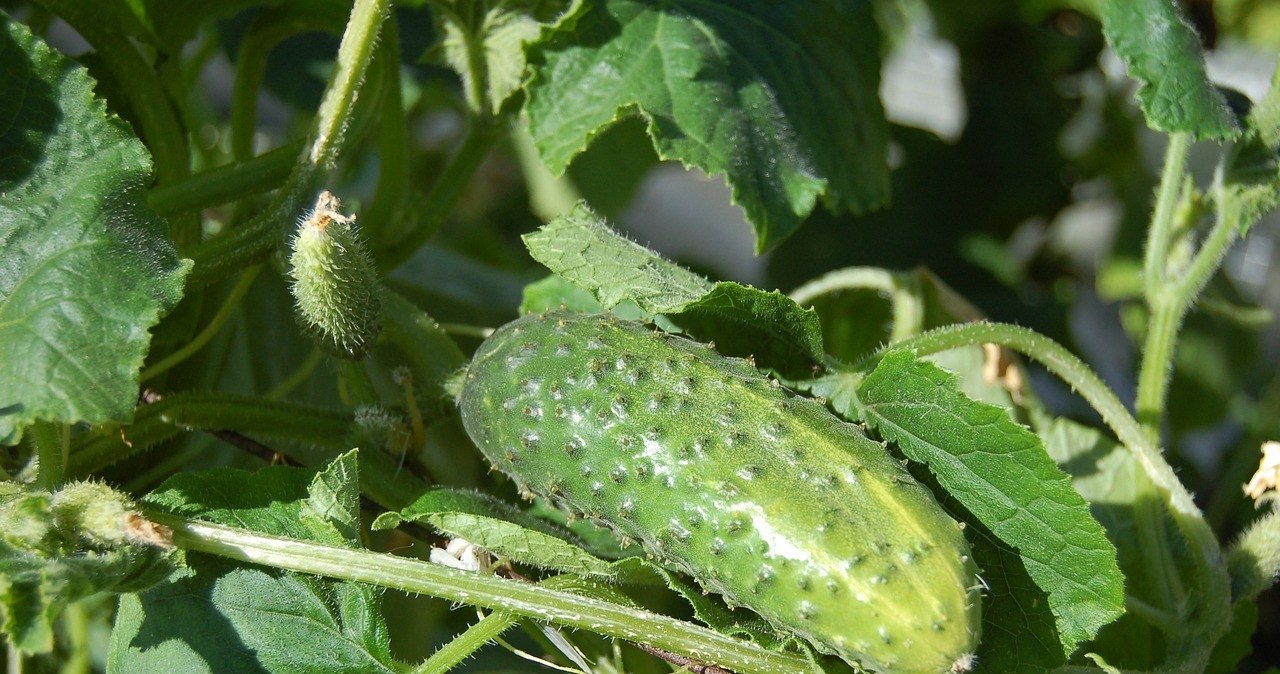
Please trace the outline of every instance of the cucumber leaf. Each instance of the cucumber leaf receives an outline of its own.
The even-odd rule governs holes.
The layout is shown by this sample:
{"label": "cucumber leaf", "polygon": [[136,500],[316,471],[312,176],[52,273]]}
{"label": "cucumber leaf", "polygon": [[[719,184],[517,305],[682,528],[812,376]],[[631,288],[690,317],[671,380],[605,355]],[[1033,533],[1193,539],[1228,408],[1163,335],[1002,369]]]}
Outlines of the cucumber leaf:
{"label": "cucumber leaf", "polygon": [[903,350],[888,353],[858,387],[857,394],[867,423],[896,444],[907,457],[928,467],[942,488],[1000,540],[1018,553],[1030,579],[1046,593],[1048,605],[1054,613],[1064,656],[1124,613],[1124,580],[1116,561],[1116,551],[1083,498],[1073,490],[1069,477],[1054,464],[1037,435],[1012,420],[1005,409],[969,399],[958,390],[954,375]]}
{"label": "cucumber leaf", "polygon": [[592,293],[573,284],[558,274],[550,274],[544,278],[526,285],[523,291],[519,314],[524,315],[559,310],[564,310],[588,314],[605,312],[605,308],[597,301]]}
{"label": "cucumber leaf", "polygon": [[718,282],[707,294],[678,313],[666,317],[681,330],[715,342],[717,350],[728,355],[751,357],[761,366],[775,369],[786,376],[804,376],[824,361],[822,334],[817,315],[812,309],[803,309],[792,300],[777,291],[769,292],[733,282]]}
{"label": "cucumber leaf", "polygon": [[1105,36],[1116,53],[1127,65],[1131,77],[1139,82],[1138,97],[1149,127],[1166,132],[1188,132],[1198,139],[1226,139],[1238,135],[1238,124],[1224,97],[1208,80],[1199,40],[1193,28],[1185,21],[1173,0],[1106,0],[1101,4],[1100,11]]}
{"label": "cucumber leaf", "polygon": [[[1037,674],[1049,671],[1066,661],[1059,632],[1046,593],[1029,574],[1027,565],[1018,551],[1003,542],[955,499],[944,495],[940,500],[948,511],[966,523],[965,533],[985,587],[983,594],[983,636],[976,653],[980,671]],[[940,489],[934,493],[945,494]]]}
{"label": "cucumber leaf", "polygon": [[149,329],[178,302],[190,261],[180,260],[160,218],[145,204],[151,166],[150,154],[122,121],[107,113],[103,103],[93,97],[93,82],[85,70],[0,13],[0,62],[6,65],[0,83],[0,203],[0,340],[6,355],[0,359],[0,445],[17,442],[24,428],[37,420],[71,423],[128,422],[136,402],[139,372],[150,343]]}
{"label": "cucumber leaf", "polygon": [[795,377],[810,373],[811,367],[824,361],[822,330],[817,314],[781,294],[731,282],[712,283],[613,231],[604,221],[581,202],[568,213],[523,238],[534,258],[574,285],[590,291],[604,308],[611,309],[630,300],[647,314],[660,314],[665,321],[662,325],[703,340],[715,341],[719,352],[740,357],[753,356],[758,364]]}
{"label": "cucumber leaf", "polygon": [[653,314],[676,312],[699,300],[713,288],[711,282],[615,232],[584,203],[579,202],[567,213],[522,238],[534,259],[575,285],[591,292],[606,309],[628,300],[634,301],[643,311]]}
{"label": "cucumber leaf", "polygon": [[[389,652],[389,637],[381,613],[379,591],[369,586],[258,567],[196,553],[187,553],[188,569],[144,594],[122,597],[108,659],[109,670],[135,672],[394,672],[398,670]],[[176,475],[145,499],[150,505],[183,515],[275,535],[341,545],[358,545],[350,536],[357,494],[355,452],[348,452],[320,472],[288,467],[269,467],[253,473],[228,468]]]}
{"label": "cucumber leaf", "polygon": [[[591,292],[575,285],[557,274],[551,274],[546,277],[525,286],[519,311],[521,315],[561,310],[587,314],[604,313],[606,309]],[[635,320],[652,320],[652,314],[641,309],[633,302],[626,300],[606,310],[620,318]]]}
{"label": "cucumber leaf", "polygon": [[659,157],[699,168],[710,175],[723,174],[756,231],[757,250],[765,251],[793,233],[821,197],[831,210],[863,212],[884,205],[888,195],[887,128],[879,98],[879,35],[870,3],[829,0],[678,1],[657,3],[634,0],[611,0],[594,4],[577,19],[572,30],[559,31],[534,50],[526,109],[537,152],[557,174],[604,129],[630,113],[642,116]]}

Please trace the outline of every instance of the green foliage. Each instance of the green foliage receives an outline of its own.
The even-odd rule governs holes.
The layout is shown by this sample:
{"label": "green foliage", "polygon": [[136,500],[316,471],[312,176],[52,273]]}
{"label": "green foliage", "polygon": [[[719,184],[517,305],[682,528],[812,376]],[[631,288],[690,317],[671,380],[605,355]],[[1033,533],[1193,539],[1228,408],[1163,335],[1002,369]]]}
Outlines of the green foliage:
{"label": "green foliage", "polygon": [[[824,360],[821,329],[815,312],[803,309],[777,291],[771,293],[733,282],[720,282],[713,284],[614,232],[581,202],[570,212],[523,238],[533,257],[564,279],[591,292],[603,308],[614,310],[623,302],[637,306],[646,316],[661,315],[671,328],[716,343],[721,352],[742,357],[751,356],[758,364],[795,377]],[[565,303],[576,308],[587,307],[579,296],[568,290]],[[636,315],[624,307],[625,315]],[[554,309],[543,299],[542,306]]]}
{"label": "green foliage", "polygon": [[[1262,219],[1280,203],[1280,76],[1253,102],[1209,79],[1212,71],[1264,80],[1238,46],[1274,50],[1274,11],[1254,0],[987,3],[761,0],[233,0],[18,0],[0,14],[0,559],[0,626],[22,671],[417,671],[546,671],[531,656],[590,674],[653,674],[712,665],[741,674],[850,674],[852,661],[894,672],[1261,674],[1276,661],[1277,518],[1262,487],[1280,482],[1256,448],[1280,437],[1273,256],[1266,253]],[[740,217],[764,260],[739,261],[700,224]],[[1162,167],[1152,159],[1150,129],[1169,135]],[[84,40],[68,58],[65,24]],[[945,604],[940,633],[924,622]]]}
{"label": "green foliage", "polygon": [[523,238],[535,260],[576,286],[589,290],[605,308],[611,308],[624,300],[630,300],[649,314],[676,312],[700,299],[713,287],[712,283],[680,266],[664,260],[652,251],[615,233],[583,203],[577,203],[571,211]]}
{"label": "green foliage", "polygon": [[1030,578],[1047,594],[1047,603],[1055,618],[1064,656],[1123,613],[1123,579],[1115,560],[1115,550],[1103,535],[1102,527],[1089,514],[1086,502],[1073,491],[1066,475],[1051,462],[1038,437],[1009,418],[1004,409],[967,399],[956,388],[954,375],[901,351],[888,353],[857,388],[862,417],[885,438],[893,441],[912,460],[926,465],[940,486],[1006,545],[1018,552]]}
{"label": "green foliage", "polygon": [[0,152],[5,158],[0,173],[0,241],[5,245],[0,268],[0,339],[5,351],[0,370],[0,441],[14,443],[34,420],[97,423],[130,420],[141,365],[151,340],[147,332],[178,301],[189,264],[179,259],[160,219],[147,207],[145,189],[152,164],[146,148],[92,94],[93,83],[85,70],[49,47],[21,25],[1,16],[0,56],[7,65],[0,91],[0,119],[5,120]]}
{"label": "green foliage", "polygon": [[[236,671],[397,672],[389,651],[386,627],[380,608],[380,593],[372,586],[329,580],[233,563],[219,558],[188,553],[187,568],[145,595],[127,597],[121,602],[112,640],[111,667],[117,671],[146,672],[173,671],[209,672]],[[147,498],[148,506],[209,521],[240,525],[262,532],[303,540],[360,546],[353,524],[358,517],[355,454],[348,453],[319,472],[283,467],[268,468],[254,473],[224,469],[173,477]]]}
{"label": "green foliage", "polygon": [[101,592],[126,593],[141,591],[163,580],[173,568],[173,559],[161,539],[145,540],[139,530],[132,504],[121,494],[96,483],[70,483],[54,494],[7,481],[0,483],[0,522],[6,523],[0,534],[0,629],[15,648],[28,652],[49,652],[54,646],[54,623],[64,608],[74,602]]}
{"label": "green foliage", "polygon": [[758,251],[768,250],[792,233],[821,197],[831,209],[865,211],[881,206],[887,198],[886,134],[878,95],[879,39],[868,2],[753,2],[749,4],[678,2],[659,4],[614,0],[597,4],[538,50],[540,61],[529,89],[529,125],[540,155],[553,171],[561,172],[598,132],[627,114],[643,115],[657,154],[714,175],[723,174],[755,230]]}
{"label": "green foliage", "polygon": [[487,114],[497,114],[509,97],[521,89],[526,71],[525,46],[539,42],[543,34],[581,11],[582,0],[532,0],[470,3],[450,0],[439,14],[443,36],[442,46],[445,58],[451,67],[459,73],[470,106]]}

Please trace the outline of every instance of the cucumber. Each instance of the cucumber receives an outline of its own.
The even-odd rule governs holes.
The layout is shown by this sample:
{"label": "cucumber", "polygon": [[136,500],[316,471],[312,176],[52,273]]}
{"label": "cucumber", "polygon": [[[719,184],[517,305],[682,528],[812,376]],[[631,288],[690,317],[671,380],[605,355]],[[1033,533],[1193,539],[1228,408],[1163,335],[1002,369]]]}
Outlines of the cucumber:
{"label": "cucumber", "polygon": [[527,316],[502,327],[481,345],[468,369],[459,400],[463,422],[472,439],[495,467],[513,478],[522,493],[542,495],[569,512],[602,522],[671,568],[687,574],[734,605],[743,605],[823,651],[870,670],[908,674],[959,673],[971,669],[980,629],[980,581],[961,528],[883,447],[812,400],[793,394],[743,360],[721,356],[707,346],[635,323],[597,316],[551,313]]}
{"label": "cucumber", "polygon": [[317,199],[315,208],[299,222],[299,227],[291,243],[292,252],[289,261],[290,288],[299,322],[317,345],[332,355],[351,360],[361,360],[375,342],[379,333],[380,302],[376,268],[352,216],[342,214],[340,200],[329,192],[322,192]]}

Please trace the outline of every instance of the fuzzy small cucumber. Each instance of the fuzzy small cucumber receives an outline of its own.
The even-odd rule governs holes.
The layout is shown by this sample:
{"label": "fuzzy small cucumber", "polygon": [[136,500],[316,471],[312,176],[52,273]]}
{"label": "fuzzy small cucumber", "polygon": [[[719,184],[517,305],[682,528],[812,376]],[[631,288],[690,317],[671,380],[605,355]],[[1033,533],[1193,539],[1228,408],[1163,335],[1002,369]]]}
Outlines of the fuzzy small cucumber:
{"label": "fuzzy small cucumber", "polygon": [[525,491],[545,496],[566,510],[604,523],[672,568],[686,573],[731,603],[743,605],[826,652],[875,671],[902,674],[939,674],[969,671],[979,636],[980,598],[977,571],[959,526],[883,447],[812,400],[792,394],[743,360],[721,356],[706,346],[635,323],[597,316],[552,313],[524,317],[499,329],[477,350],[458,400],[466,430],[489,460]]}
{"label": "fuzzy small cucumber", "polygon": [[289,261],[290,288],[299,321],[318,346],[332,355],[352,360],[361,360],[374,343],[379,333],[380,302],[375,266],[355,225],[355,216],[341,214],[340,200],[329,192],[321,192],[314,209],[300,221],[297,232],[291,243],[292,251]]}

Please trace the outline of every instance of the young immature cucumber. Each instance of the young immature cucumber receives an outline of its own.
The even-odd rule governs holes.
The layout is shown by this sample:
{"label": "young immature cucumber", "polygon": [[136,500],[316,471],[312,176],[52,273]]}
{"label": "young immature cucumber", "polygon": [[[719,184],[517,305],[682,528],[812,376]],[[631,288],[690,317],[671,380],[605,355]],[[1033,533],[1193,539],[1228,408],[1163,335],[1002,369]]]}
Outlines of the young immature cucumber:
{"label": "young immature cucumber", "polygon": [[339,198],[328,192],[321,192],[314,208],[301,222],[292,243],[289,274],[298,319],[319,347],[335,356],[359,361],[375,343],[379,332],[380,302],[377,287],[378,276],[373,261],[355,224],[355,216],[342,214]]}
{"label": "young immature cucumber", "polygon": [[933,497],[882,447],[814,401],[795,395],[763,376],[747,361],[721,356],[706,346],[635,323],[596,316],[553,313],[524,317],[499,329],[480,347],[469,368],[459,401],[466,431],[495,466],[513,478],[522,490],[548,497],[565,510],[603,522],[673,568],[831,654],[875,671],[899,674],[939,674],[969,671],[979,634],[980,606],[976,569],[958,525],[944,513]]}

